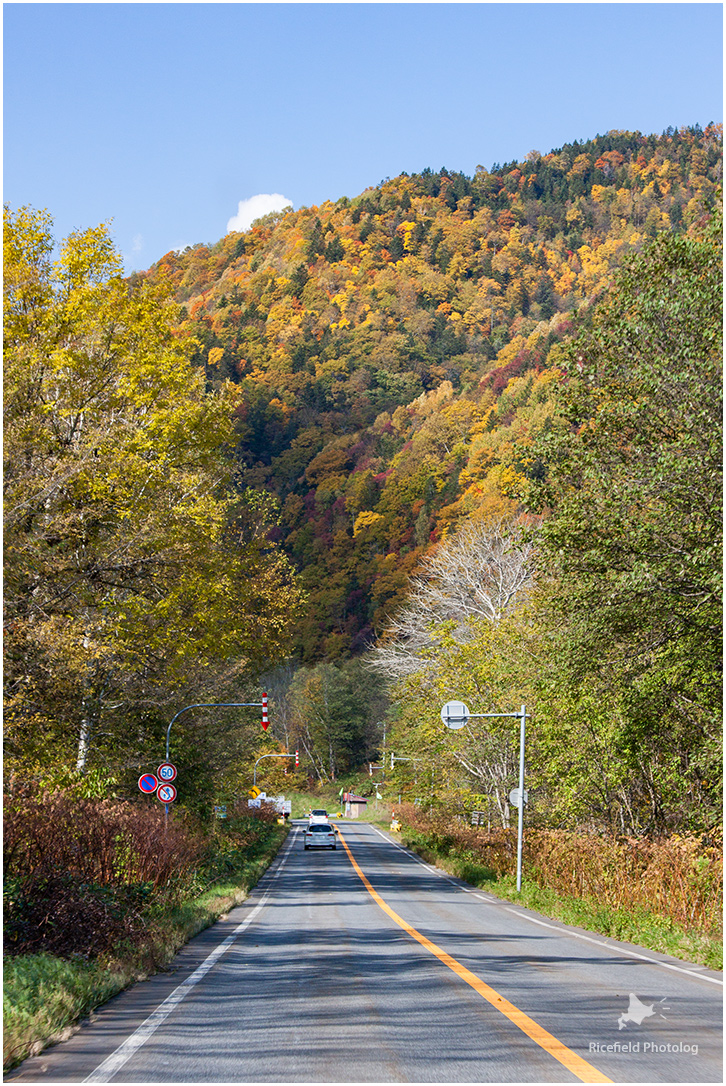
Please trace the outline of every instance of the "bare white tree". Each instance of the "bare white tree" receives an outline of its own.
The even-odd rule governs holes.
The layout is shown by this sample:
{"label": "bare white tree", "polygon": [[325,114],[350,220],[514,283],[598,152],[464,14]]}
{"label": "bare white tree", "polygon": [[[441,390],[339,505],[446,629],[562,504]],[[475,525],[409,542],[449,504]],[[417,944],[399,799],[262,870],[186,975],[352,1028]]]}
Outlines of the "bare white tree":
{"label": "bare white tree", "polygon": [[452,636],[463,644],[473,637],[472,622],[484,620],[494,623],[499,621],[505,611],[524,599],[532,583],[532,546],[520,521],[515,518],[502,518],[493,522],[467,521],[452,538],[443,542],[435,554],[426,560],[423,574],[412,579],[409,600],[400,613],[393,618],[369,658],[369,666],[391,679],[397,680],[426,669],[433,650],[439,642],[441,623],[449,623]]}
{"label": "bare white tree", "polygon": [[510,737],[504,734],[501,728],[489,730],[467,726],[458,744],[453,747],[452,754],[455,760],[478,785],[482,793],[487,796],[488,816],[507,828],[510,824],[510,809],[508,797],[512,782],[516,777],[518,756]]}

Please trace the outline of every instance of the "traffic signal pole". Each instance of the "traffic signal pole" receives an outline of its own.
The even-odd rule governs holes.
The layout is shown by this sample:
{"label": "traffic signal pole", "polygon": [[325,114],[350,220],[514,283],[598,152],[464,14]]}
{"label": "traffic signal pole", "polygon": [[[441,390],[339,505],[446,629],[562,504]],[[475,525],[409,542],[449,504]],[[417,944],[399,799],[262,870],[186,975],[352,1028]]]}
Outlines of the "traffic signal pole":
{"label": "traffic signal pole", "polygon": [[[267,717],[267,706],[268,700],[265,692],[261,703],[195,703],[182,708],[177,712],[168,725],[166,735],[166,762],[169,762],[170,733],[173,725],[178,718],[184,713],[195,708],[220,707],[259,707],[263,709],[262,718],[263,727],[266,730],[268,722]],[[168,821],[169,803],[165,804],[165,826],[168,825]]]}
{"label": "traffic signal pole", "polygon": [[[263,709],[263,717],[266,718],[267,714],[267,697],[263,694],[263,701],[259,703],[198,703],[186,706],[177,712],[168,725],[166,736],[166,760],[169,761],[169,752],[170,734],[172,726],[179,716],[187,711],[195,708],[218,707],[259,707]],[[266,723],[265,719],[262,723]]]}

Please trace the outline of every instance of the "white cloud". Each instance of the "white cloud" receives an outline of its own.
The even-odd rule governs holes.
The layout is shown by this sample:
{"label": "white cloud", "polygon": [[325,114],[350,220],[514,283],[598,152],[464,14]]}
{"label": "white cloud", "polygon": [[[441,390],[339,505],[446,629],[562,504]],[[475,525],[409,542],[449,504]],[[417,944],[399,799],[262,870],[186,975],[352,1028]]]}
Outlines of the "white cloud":
{"label": "white cloud", "polygon": [[271,212],[280,211],[287,207],[292,206],[292,201],[277,192],[273,194],[259,194],[245,200],[239,201],[237,214],[227,222],[227,232],[241,232],[249,229],[253,221]]}
{"label": "white cloud", "polygon": [[125,246],[121,249],[121,255],[126,268],[131,267],[135,269],[139,269],[139,262],[137,258],[143,253],[145,246],[144,238],[142,234],[138,233],[133,236],[129,245]]}

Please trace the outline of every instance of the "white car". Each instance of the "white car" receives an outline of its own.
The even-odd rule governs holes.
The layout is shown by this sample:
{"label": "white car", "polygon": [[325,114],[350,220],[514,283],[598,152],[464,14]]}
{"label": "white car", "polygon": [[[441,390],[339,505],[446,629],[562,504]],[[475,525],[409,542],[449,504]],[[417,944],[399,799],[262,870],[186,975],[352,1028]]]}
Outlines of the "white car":
{"label": "white car", "polygon": [[315,809],[310,811],[309,820],[309,826],[318,823],[329,824],[329,821],[327,811],[323,809]]}
{"label": "white car", "polygon": [[308,825],[303,834],[304,848],[306,851],[310,848],[332,848],[334,851],[337,847],[336,830],[329,822],[316,822]]}

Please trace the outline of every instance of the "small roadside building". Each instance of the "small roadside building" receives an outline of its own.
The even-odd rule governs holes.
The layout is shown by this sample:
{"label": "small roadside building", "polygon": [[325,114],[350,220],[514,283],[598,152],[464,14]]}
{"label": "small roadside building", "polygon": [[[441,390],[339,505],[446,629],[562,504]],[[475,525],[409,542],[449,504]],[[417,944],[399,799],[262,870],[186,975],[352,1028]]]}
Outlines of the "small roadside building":
{"label": "small roadside building", "polygon": [[356,795],[352,793],[343,793],[342,797],[345,805],[345,817],[357,818],[362,813],[364,814],[367,803],[367,799]]}

